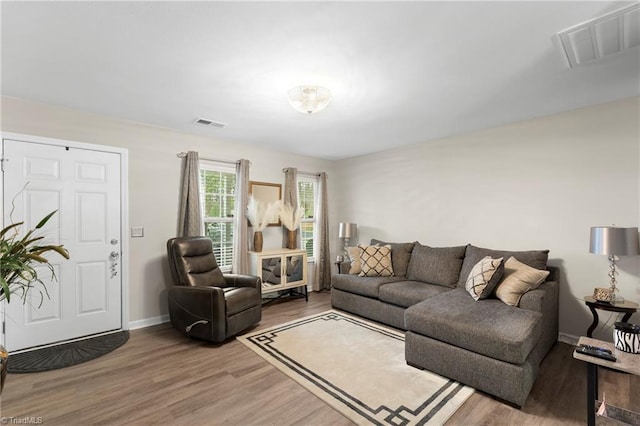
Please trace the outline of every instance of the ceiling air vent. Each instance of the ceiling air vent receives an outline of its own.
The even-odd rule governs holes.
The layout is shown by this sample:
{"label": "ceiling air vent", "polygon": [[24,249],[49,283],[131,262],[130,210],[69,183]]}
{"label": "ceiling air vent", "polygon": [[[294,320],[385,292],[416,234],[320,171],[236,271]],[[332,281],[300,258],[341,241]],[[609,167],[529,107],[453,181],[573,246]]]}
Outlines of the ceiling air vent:
{"label": "ceiling air vent", "polygon": [[572,67],[633,48],[640,45],[640,4],[635,4],[630,6],[567,29],[558,33],[565,54],[570,67]]}
{"label": "ceiling air vent", "polygon": [[219,128],[223,128],[228,125],[227,124],[220,122],[218,122],[211,120],[203,118],[198,118],[195,120],[195,124]]}

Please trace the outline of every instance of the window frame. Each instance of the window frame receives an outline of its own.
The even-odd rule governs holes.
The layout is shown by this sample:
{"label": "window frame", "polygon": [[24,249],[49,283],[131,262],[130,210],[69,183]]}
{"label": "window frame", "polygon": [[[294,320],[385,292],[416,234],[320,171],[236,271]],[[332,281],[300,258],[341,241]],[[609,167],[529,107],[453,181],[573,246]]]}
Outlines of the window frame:
{"label": "window frame", "polygon": [[[211,217],[207,216],[205,210],[206,204],[205,195],[206,197],[205,184],[202,180],[202,171],[208,171],[229,174],[233,175],[235,180],[236,174],[236,167],[230,164],[208,160],[200,160],[199,168],[200,188],[199,194],[201,205],[201,215],[204,234],[207,237],[207,223],[218,223],[231,224],[232,228],[232,237],[229,250],[231,251],[230,258],[230,263],[222,263],[230,256],[216,256],[216,260],[222,272],[228,273],[232,272],[234,251],[233,237],[237,231],[235,224],[235,206],[237,193],[236,188],[237,182],[234,181],[233,192],[232,191],[233,198],[234,210],[232,216],[228,217]],[[220,241],[221,246],[229,246],[227,241]],[[228,196],[232,194],[225,193],[220,195]],[[220,208],[222,213],[222,205]]]}
{"label": "window frame", "polygon": [[306,217],[301,220],[300,232],[302,248],[306,251],[304,241],[302,237],[302,224],[309,223],[313,224],[313,228],[311,240],[312,242],[312,255],[307,254],[307,258],[308,262],[315,262],[315,257],[317,245],[317,226],[318,204],[318,177],[315,175],[298,175],[297,177],[296,187],[297,191],[298,201],[300,203],[302,199],[301,195],[300,186],[301,182],[311,183],[313,188],[313,217],[309,218]]}

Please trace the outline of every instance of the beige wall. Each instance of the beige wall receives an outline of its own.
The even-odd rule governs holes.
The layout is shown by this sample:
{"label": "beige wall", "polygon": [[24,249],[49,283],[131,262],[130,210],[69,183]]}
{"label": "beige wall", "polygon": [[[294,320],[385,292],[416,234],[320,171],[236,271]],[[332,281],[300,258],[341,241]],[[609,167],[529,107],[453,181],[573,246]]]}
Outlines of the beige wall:
{"label": "beige wall", "polygon": [[[562,334],[583,335],[592,318],[580,298],[592,292],[594,286],[607,286],[607,258],[588,253],[589,227],[600,225],[637,226],[640,218],[640,98],[611,103],[336,162],[270,151],[257,146],[232,143],[164,129],[3,97],[1,130],[128,148],[129,152],[130,226],[145,226],[145,238],[131,239],[130,320],[142,322],[166,313],[166,274],[164,242],[175,233],[180,161],[174,156],[179,151],[196,150],[203,156],[231,159],[246,158],[252,160],[251,179],[282,183],[282,167],[293,166],[309,171],[329,171],[331,235],[337,235],[337,222],[350,221],[358,224],[362,243],[373,237],[399,241],[418,240],[425,245],[442,246],[472,243],[479,246],[511,250],[549,248],[551,263],[562,268],[560,311]],[[640,257],[621,259],[619,285],[623,297],[640,302]],[[604,314],[600,318],[610,323],[595,335],[611,340],[610,327],[616,317]],[[268,228],[265,248],[279,245],[279,230]],[[332,237],[333,253],[337,253],[338,240]]]}
{"label": "beige wall", "polygon": [[[573,335],[583,335],[591,321],[590,315],[580,298],[593,292],[595,286],[607,286],[608,261],[606,257],[588,253],[589,227],[598,225],[639,226],[639,164],[640,118],[639,98],[625,100],[392,150],[339,162],[338,177],[344,189],[338,196],[341,218],[358,223],[360,229],[359,240],[366,243],[372,237],[396,241],[419,240],[422,244],[440,246],[472,244],[497,249],[550,249],[550,263],[562,269],[560,310],[561,332]],[[619,285],[622,295],[631,300],[640,301],[640,257],[620,259]],[[610,326],[599,335],[611,339]],[[614,319],[604,313],[601,320]]]}
{"label": "beige wall", "polygon": [[[129,155],[129,226],[141,226],[145,228],[144,238],[130,238],[130,320],[134,326],[157,322],[160,316],[167,314],[166,293],[168,282],[168,271],[165,258],[165,243],[170,237],[175,236],[181,160],[176,157],[177,152],[192,150],[198,151],[201,157],[234,160],[245,158],[251,161],[250,179],[259,181],[283,183],[282,167],[292,166],[304,171],[326,171],[329,175],[329,195],[333,189],[333,163],[329,161],[268,150],[259,146],[226,142],[215,136],[224,134],[224,130],[212,130],[212,138],[202,137],[157,127],[100,116],[13,98],[2,97],[1,131],[127,148]],[[265,230],[265,249],[281,247],[281,229],[272,227]],[[335,217],[335,205],[331,206],[330,195],[330,217]]]}

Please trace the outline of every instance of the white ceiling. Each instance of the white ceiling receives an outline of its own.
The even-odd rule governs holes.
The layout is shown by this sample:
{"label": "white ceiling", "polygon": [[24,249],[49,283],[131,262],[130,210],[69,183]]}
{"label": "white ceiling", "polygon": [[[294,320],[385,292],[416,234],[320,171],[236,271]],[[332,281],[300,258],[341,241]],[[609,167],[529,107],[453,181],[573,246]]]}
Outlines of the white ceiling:
{"label": "white ceiling", "polygon": [[[570,69],[557,45],[556,32],[631,4],[627,2],[252,2],[1,2],[1,50],[2,94],[165,127],[228,141],[255,144],[289,152],[331,159],[345,158],[572,109],[640,95],[640,61],[638,48]],[[292,86],[307,83],[327,86],[335,96],[326,110],[308,117],[292,109],[284,95]],[[229,124],[223,129],[194,125],[197,116]]]}

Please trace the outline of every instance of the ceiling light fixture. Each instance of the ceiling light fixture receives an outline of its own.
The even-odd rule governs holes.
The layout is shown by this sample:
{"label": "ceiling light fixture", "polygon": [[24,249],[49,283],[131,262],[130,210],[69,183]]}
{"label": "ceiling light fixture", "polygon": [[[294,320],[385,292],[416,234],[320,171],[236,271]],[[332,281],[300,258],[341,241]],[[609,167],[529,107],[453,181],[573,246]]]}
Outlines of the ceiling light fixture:
{"label": "ceiling light fixture", "polygon": [[293,108],[302,113],[309,114],[323,110],[329,103],[331,99],[331,92],[326,88],[320,86],[310,85],[304,85],[292,88],[287,93],[289,102]]}

